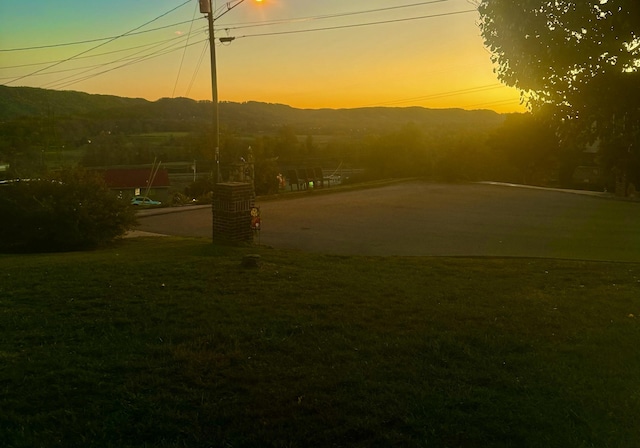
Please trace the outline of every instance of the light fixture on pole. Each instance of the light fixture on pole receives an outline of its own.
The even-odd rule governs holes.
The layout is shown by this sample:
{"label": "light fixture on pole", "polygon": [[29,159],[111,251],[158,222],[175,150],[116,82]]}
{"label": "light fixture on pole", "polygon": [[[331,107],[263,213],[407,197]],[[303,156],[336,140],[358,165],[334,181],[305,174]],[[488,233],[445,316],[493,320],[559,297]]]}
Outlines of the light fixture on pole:
{"label": "light fixture on pole", "polygon": [[[212,129],[214,141],[214,152],[216,167],[216,172],[215,183],[221,182],[220,157],[219,119],[218,103],[217,72],[214,23],[213,22],[244,2],[246,0],[238,0],[235,4],[227,3],[225,10],[215,17],[212,5],[212,0],[199,0],[200,10],[201,14],[206,14],[208,21],[211,67],[211,81],[213,109]],[[227,43],[231,42],[234,38],[225,37],[220,42]],[[260,3],[264,0],[254,0]]]}

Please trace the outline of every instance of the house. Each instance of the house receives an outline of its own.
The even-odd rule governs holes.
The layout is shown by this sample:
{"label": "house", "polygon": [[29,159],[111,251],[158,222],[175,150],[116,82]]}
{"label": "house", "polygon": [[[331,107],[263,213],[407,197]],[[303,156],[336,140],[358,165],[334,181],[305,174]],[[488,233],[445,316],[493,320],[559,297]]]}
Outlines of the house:
{"label": "house", "polygon": [[168,202],[170,182],[167,169],[159,169],[155,172],[152,168],[118,169],[114,168],[112,169],[106,169],[102,174],[109,189],[115,192],[120,197],[127,199],[137,196],[146,196],[164,203]]}

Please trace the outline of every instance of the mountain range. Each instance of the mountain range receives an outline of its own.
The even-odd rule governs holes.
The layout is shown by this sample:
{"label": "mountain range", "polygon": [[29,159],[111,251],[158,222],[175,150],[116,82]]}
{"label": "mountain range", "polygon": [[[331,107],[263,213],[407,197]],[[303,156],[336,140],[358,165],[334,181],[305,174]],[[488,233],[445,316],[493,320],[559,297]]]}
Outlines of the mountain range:
{"label": "mountain range", "polygon": [[[212,118],[212,101],[198,101],[186,98],[164,98],[154,101],[138,98],[129,98],[72,91],[60,91],[26,87],[0,86],[0,121],[5,123],[22,119],[50,119],[61,120],[78,119],[116,123],[124,132],[157,131],[192,131],[210,126]],[[418,107],[375,107],[344,109],[300,109],[285,105],[250,101],[245,103],[223,102],[219,103],[219,119],[221,126],[244,132],[266,132],[282,126],[294,127],[299,134],[333,134],[378,132],[413,123],[424,129],[496,127],[503,122],[505,116],[489,110],[433,109]]]}

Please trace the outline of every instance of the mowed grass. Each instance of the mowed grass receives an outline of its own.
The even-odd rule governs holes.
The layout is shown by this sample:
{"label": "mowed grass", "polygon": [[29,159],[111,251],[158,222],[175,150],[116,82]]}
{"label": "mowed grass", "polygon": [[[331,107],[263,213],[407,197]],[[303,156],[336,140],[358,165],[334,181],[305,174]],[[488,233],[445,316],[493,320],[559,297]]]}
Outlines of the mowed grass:
{"label": "mowed grass", "polygon": [[[203,239],[145,238],[124,241],[110,249],[87,253],[0,256],[0,439],[3,447],[630,447],[640,447],[640,264],[589,262],[540,259],[347,257],[316,255],[252,247],[236,248],[218,247]],[[249,252],[262,255],[259,269],[242,268],[242,257]]]}

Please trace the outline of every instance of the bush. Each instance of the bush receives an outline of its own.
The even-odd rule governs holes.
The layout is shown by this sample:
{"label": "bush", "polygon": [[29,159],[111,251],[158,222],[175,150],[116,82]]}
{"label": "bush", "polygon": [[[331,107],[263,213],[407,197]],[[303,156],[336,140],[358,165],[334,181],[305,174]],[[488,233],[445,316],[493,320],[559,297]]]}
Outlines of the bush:
{"label": "bush", "polygon": [[0,228],[0,252],[45,252],[90,249],[106,244],[121,236],[136,224],[134,210],[110,192],[102,179],[96,174],[77,169],[63,171],[51,177],[34,180],[22,180],[0,185],[0,214],[3,218],[3,224]]}
{"label": "bush", "polygon": [[214,182],[209,178],[199,178],[193,182],[185,188],[185,195],[191,199],[195,199],[202,196],[205,196],[213,190]]}
{"label": "bush", "polygon": [[175,192],[172,197],[171,205],[176,206],[180,206],[185,205],[192,202],[192,199],[191,199],[184,194],[179,192]]}

